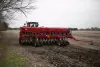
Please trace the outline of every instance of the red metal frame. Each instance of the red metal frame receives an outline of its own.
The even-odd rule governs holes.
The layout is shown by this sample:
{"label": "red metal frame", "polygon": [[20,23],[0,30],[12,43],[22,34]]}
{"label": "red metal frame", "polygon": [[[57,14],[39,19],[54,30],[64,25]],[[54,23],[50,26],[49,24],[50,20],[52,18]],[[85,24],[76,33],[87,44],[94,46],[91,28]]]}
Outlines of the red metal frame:
{"label": "red metal frame", "polygon": [[[33,33],[34,35],[35,33],[35,37],[38,38],[57,38],[57,39],[65,37],[68,38],[70,31],[68,28],[54,28],[40,27],[31,27],[33,28],[29,27],[21,27],[20,30],[20,38],[23,39],[27,37],[31,37]],[[28,36],[29,35],[24,35],[23,37],[23,32],[32,32],[32,34]],[[50,34],[54,34],[54,36],[52,35]],[[63,35],[60,34],[64,33],[63,34]],[[41,35],[42,34],[44,35]],[[48,37],[49,36],[51,37]]]}
{"label": "red metal frame", "polygon": [[[91,40],[79,40],[74,37],[70,34],[70,32],[71,34],[70,29],[66,28],[55,28],[41,27],[21,27],[20,30],[20,38],[23,40],[27,38],[32,38],[33,34],[35,37],[35,38],[42,39],[57,39],[64,38],[68,38],[72,39],[76,41],[90,42],[95,42]],[[27,33],[28,31],[28,34],[26,35],[22,33]],[[61,34],[62,32],[63,34],[64,35]],[[31,33],[30,34],[30,32],[31,32]],[[54,35],[51,35],[52,34]]]}

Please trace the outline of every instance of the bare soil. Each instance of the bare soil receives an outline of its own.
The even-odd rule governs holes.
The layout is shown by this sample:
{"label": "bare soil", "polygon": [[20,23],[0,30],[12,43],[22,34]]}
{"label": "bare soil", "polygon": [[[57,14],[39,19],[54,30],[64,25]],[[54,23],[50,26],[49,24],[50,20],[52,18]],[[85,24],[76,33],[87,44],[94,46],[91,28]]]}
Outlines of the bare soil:
{"label": "bare soil", "polygon": [[5,38],[1,41],[4,43],[9,45],[9,50],[14,51],[19,55],[22,55],[28,58],[29,60],[29,67],[100,67],[100,31],[72,31],[73,35],[74,36],[79,39],[83,39],[92,40],[96,42],[91,45],[89,42],[79,42],[69,39],[70,45],[69,45],[65,47],[60,47],[56,45],[45,45],[42,47],[37,47],[37,48],[31,45],[29,45],[21,46],[18,42],[19,34],[19,30],[9,30],[5,32],[4,31]]}

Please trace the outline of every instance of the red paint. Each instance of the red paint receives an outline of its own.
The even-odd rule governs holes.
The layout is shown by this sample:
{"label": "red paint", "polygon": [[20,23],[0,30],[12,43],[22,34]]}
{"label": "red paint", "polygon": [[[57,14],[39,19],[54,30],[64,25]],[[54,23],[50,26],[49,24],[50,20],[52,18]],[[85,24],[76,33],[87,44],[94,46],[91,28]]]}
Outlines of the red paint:
{"label": "red paint", "polygon": [[[20,30],[20,37],[21,39],[28,38],[32,38],[33,34],[35,37],[36,38],[48,38],[46,39],[51,38],[59,39],[62,38],[68,38],[72,39],[76,41],[90,42],[94,42],[91,40],[79,40],[74,37],[70,34],[70,32],[69,28],[55,28],[41,27],[21,27]],[[31,32],[31,34],[23,34],[23,32],[26,33],[27,32]],[[63,35],[61,34],[64,33]],[[51,35],[52,34],[54,35]]]}

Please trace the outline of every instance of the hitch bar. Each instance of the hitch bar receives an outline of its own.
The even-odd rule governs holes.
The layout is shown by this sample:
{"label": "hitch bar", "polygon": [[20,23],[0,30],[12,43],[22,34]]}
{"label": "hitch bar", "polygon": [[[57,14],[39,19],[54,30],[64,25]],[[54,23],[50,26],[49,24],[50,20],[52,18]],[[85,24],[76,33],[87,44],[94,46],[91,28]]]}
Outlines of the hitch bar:
{"label": "hitch bar", "polygon": [[69,38],[76,41],[88,42],[94,43],[93,42],[95,41],[91,40],[79,40],[74,37],[71,35],[67,38]]}

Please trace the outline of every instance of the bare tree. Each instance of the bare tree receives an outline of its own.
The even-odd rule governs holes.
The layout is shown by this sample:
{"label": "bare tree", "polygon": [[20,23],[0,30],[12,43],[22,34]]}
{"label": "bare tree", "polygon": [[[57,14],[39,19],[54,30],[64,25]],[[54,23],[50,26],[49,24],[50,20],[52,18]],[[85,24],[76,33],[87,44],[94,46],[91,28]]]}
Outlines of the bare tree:
{"label": "bare tree", "polygon": [[18,11],[22,12],[26,17],[26,13],[25,15],[26,10],[35,9],[34,6],[30,5],[32,4],[36,1],[33,0],[1,0],[0,7],[0,12],[11,13],[13,11],[17,12]]}
{"label": "bare tree", "polygon": [[36,1],[34,0],[0,0],[0,23],[5,22],[6,22],[7,19],[12,19],[13,14],[16,12],[22,12],[26,17],[26,14],[25,14],[27,10],[31,10],[36,8],[35,7],[31,5]]}

